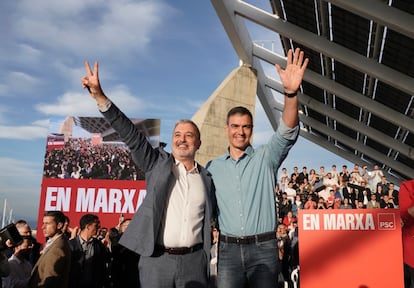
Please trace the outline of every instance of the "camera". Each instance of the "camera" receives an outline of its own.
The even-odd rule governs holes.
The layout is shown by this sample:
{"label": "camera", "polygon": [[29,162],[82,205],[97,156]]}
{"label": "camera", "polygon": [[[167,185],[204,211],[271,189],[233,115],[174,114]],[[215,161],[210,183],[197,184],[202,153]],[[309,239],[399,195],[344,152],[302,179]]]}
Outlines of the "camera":
{"label": "camera", "polygon": [[[12,223],[0,229],[0,251],[2,251],[10,247],[13,247],[18,245],[22,243],[23,239],[21,235],[19,233],[14,223]],[[9,240],[11,242],[7,243],[5,243]]]}

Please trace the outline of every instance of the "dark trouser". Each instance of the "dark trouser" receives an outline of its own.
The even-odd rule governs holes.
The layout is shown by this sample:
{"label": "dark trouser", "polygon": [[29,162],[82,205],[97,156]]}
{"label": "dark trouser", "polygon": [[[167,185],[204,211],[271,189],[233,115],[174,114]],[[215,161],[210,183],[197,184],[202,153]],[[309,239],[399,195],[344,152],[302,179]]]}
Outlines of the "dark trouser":
{"label": "dark trouser", "polygon": [[275,239],[248,244],[225,243],[221,241],[219,244],[218,261],[218,288],[241,288],[245,287],[258,288],[272,288],[277,287],[279,271],[278,255],[276,241]]}
{"label": "dark trouser", "polygon": [[404,288],[414,288],[414,268],[409,266],[410,265],[404,264],[404,280],[405,284]]}
{"label": "dark trouser", "polygon": [[191,253],[182,255],[173,255],[166,253],[161,253],[161,255],[148,257],[141,256],[139,263],[139,271],[141,288],[208,288],[207,265],[207,258],[203,249]]}

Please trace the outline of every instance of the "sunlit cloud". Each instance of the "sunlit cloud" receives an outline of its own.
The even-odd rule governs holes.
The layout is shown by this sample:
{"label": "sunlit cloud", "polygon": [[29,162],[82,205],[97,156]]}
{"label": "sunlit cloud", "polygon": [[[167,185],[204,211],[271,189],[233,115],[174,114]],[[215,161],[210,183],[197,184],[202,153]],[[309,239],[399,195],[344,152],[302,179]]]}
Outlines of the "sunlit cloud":
{"label": "sunlit cloud", "polygon": [[5,139],[26,140],[30,140],[34,139],[45,138],[47,134],[48,130],[48,127],[40,126],[35,124],[31,126],[27,125],[28,126],[12,126],[0,125],[0,139]]}
{"label": "sunlit cloud", "polygon": [[14,27],[16,33],[21,37],[40,46],[54,49],[64,53],[83,55],[92,53],[101,55],[115,52],[120,58],[126,52],[134,50],[138,51],[144,49],[151,41],[151,35],[156,32],[165,19],[175,10],[162,1],[135,1],[131,0],[109,1],[37,1],[35,6],[32,1],[27,0],[20,3],[18,12],[26,17],[17,18]]}
{"label": "sunlit cloud", "polygon": [[2,79],[0,79],[0,86],[0,96],[4,96],[9,97],[16,95],[16,94],[21,95],[26,95],[31,96],[36,89],[41,83],[41,80],[31,75],[21,71],[11,71]]}
{"label": "sunlit cloud", "polygon": [[[98,110],[96,102],[89,94],[86,90],[83,93],[71,92],[66,93],[59,97],[55,103],[40,103],[35,106],[36,110],[46,115],[69,116],[99,116],[100,114]],[[145,109],[144,102],[138,98],[130,94],[129,90],[124,86],[120,85],[111,89],[108,94],[116,100],[116,104],[126,113],[131,111],[136,112]]]}

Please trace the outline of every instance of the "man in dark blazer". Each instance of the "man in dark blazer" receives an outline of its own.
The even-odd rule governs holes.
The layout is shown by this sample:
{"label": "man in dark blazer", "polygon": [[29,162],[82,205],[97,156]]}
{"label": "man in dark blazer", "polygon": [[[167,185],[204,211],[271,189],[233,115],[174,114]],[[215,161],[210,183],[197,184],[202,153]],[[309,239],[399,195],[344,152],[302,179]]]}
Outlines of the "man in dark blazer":
{"label": "man in dark blazer", "polygon": [[48,239],[40,257],[33,268],[28,287],[31,288],[38,287],[49,288],[68,288],[69,275],[71,256],[71,252],[67,238],[62,235],[62,230],[65,220],[64,214],[60,211],[46,211],[43,217],[42,228],[45,238]]}
{"label": "man in dark blazer", "polygon": [[69,241],[72,253],[69,287],[72,288],[99,288],[108,287],[109,282],[107,266],[110,261],[110,255],[108,250],[96,236],[100,227],[100,221],[97,215],[87,213],[80,218],[80,231],[78,235]]}
{"label": "man in dark blazer", "polygon": [[168,153],[162,148],[153,148],[146,138],[120,110],[106,97],[101,88],[98,75],[98,63],[96,62],[92,72],[90,64],[85,62],[87,76],[82,78],[82,86],[88,89],[91,95],[97,102],[99,109],[130,149],[133,160],[145,173],[147,194],[143,202],[120,240],[120,244],[141,255],[139,263],[139,272],[141,287],[208,287],[208,274],[211,243],[211,223],[216,205],[212,191],[213,187],[211,178],[207,171],[194,160],[195,154],[201,144],[200,133],[196,125],[190,120],[181,120],[176,123],[172,137],[172,153]]}

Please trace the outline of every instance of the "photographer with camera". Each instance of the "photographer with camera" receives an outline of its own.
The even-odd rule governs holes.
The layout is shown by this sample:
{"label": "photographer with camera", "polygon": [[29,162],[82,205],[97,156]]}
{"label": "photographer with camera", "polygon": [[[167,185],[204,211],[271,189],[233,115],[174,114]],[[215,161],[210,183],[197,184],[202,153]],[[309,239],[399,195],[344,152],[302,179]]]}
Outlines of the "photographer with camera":
{"label": "photographer with camera", "polygon": [[[14,223],[12,223],[0,229],[0,277],[5,277],[9,276],[11,270],[7,255],[6,253],[7,249],[11,249],[21,244],[23,240],[18,231]],[[3,278],[0,278],[0,287],[4,287],[2,282]]]}
{"label": "photographer with camera", "polygon": [[10,273],[10,268],[7,257],[5,255],[3,251],[0,251],[0,283],[0,287],[3,287],[2,283],[2,279],[1,277],[7,277]]}
{"label": "photographer with camera", "polygon": [[7,277],[3,278],[3,288],[27,287],[31,274],[32,269],[32,265],[28,259],[32,249],[33,245],[32,236],[23,236],[23,241],[18,245],[13,248],[14,252],[8,261],[10,269],[10,273]]}

